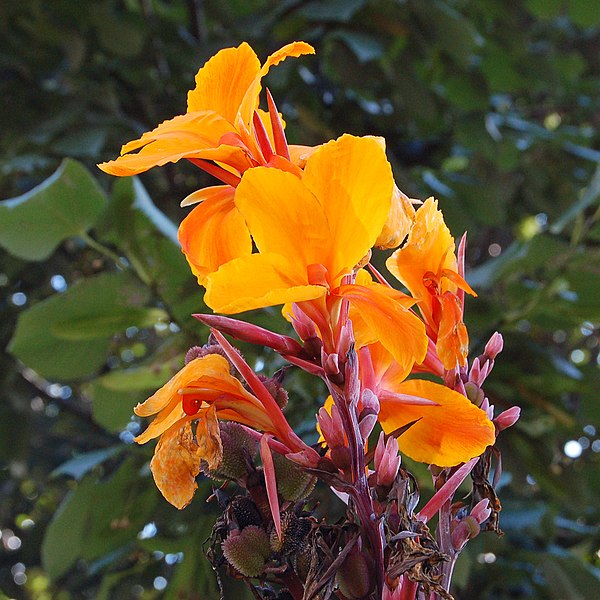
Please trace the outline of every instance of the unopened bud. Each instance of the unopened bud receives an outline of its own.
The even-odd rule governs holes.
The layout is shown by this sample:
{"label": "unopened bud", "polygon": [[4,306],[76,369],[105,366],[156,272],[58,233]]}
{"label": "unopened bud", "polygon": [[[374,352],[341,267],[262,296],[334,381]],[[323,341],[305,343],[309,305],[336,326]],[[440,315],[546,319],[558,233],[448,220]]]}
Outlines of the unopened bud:
{"label": "unopened bud", "polygon": [[378,419],[378,415],[370,413],[362,416],[359,422],[359,429],[363,440],[367,440],[373,429]]}
{"label": "unopened bud", "polygon": [[365,413],[370,413],[378,415],[380,410],[380,404],[379,400],[377,396],[372,390],[368,389],[364,389],[361,395],[361,399],[362,411]]}
{"label": "unopened bud", "polygon": [[340,369],[339,358],[338,354],[334,353],[330,354],[325,354],[323,351],[323,366],[324,370],[328,377],[337,379],[340,374]]}
{"label": "unopened bud", "polygon": [[504,344],[502,335],[498,332],[495,332],[491,337],[485,347],[484,354],[489,360],[493,361],[503,349]]}
{"label": "unopened bud", "polygon": [[485,397],[485,392],[475,384],[469,381],[464,386],[465,394],[470,401],[477,406],[481,407]]}
{"label": "unopened bud", "polygon": [[377,485],[386,488],[391,487],[396,477],[400,465],[401,459],[398,453],[398,445],[396,439],[390,436],[386,441],[383,432],[381,432],[375,451],[374,459],[374,463]]}
{"label": "unopened bud", "polygon": [[516,423],[520,416],[521,410],[519,406],[515,406],[510,408],[503,412],[494,419],[494,422],[499,432],[510,427]]}
{"label": "unopened bud", "polygon": [[262,573],[271,554],[271,550],[269,537],[265,531],[261,528],[256,526],[249,526],[238,533],[232,534],[222,543],[223,553],[228,562],[238,571],[243,575],[247,577],[256,577]]}
{"label": "unopened bud", "polygon": [[345,437],[343,423],[338,409],[333,403],[330,408],[330,413],[324,406],[320,409],[317,415],[317,419],[322,436],[330,449],[346,446],[347,442]]}

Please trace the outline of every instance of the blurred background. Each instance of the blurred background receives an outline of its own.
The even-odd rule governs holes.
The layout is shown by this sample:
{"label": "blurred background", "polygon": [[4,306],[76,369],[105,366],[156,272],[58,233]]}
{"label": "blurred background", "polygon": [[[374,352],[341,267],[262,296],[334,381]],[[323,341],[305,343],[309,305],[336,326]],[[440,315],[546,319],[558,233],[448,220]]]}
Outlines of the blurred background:
{"label": "blurred background", "polygon": [[[218,599],[216,579],[204,555],[218,509],[206,502],[212,482],[203,480],[193,503],[181,513],[166,503],[156,490],[146,466],[154,448],[131,443],[141,426],[131,410],[178,370],[188,346],[206,341],[206,330],[189,315],[204,310],[201,294],[173,238],[184,213],[178,201],[210,180],[190,164],[169,165],[134,179],[111,179],[94,166],[116,156],[122,144],[185,110],[186,94],[199,67],[219,49],[248,41],[262,59],[288,41],[304,40],[316,46],[317,55],[288,60],[273,70],[266,81],[285,117],[290,142],[313,145],[344,133],[385,135],[398,184],[410,197],[437,197],[455,237],[468,230],[468,279],[480,296],[465,308],[474,357],[494,330],[502,331],[506,344],[485,389],[498,409],[521,405],[522,420],[500,437],[503,469],[499,489],[503,538],[487,532],[469,543],[455,574],[455,592],[460,599],[600,599],[600,356],[600,6],[592,0],[309,0],[172,0],[25,0],[0,3],[0,190],[0,216],[0,346],[8,350],[0,356],[0,599]],[[293,372],[285,382],[291,392],[288,416],[308,441],[314,441],[314,414],[325,393],[313,380]],[[258,347],[242,346],[249,363],[270,375],[281,363]],[[243,316],[263,325],[286,331],[277,309]],[[426,470],[406,461],[418,476],[424,498],[431,492]],[[245,591],[230,586],[226,598],[244,598]]]}

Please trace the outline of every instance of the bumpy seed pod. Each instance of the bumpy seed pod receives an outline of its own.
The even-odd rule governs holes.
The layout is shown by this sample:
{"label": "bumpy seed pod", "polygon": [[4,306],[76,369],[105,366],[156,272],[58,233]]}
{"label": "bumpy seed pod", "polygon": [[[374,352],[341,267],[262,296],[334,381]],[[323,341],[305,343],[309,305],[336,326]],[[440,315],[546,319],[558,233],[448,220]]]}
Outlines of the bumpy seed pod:
{"label": "bumpy seed pod", "polygon": [[256,455],[258,446],[257,441],[248,434],[243,427],[236,423],[230,422],[220,423],[220,429],[221,441],[223,449],[223,458],[218,470],[214,475],[221,478],[237,480],[247,474],[247,469],[248,459],[252,459]]}
{"label": "bumpy seed pod", "polygon": [[234,522],[240,530],[252,525],[259,526],[263,526],[263,520],[260,511],[252,500],[245,496],[235,496],[230,502],[228,506],[228,513],[230,520]]}
{"label": "bumpy seed pod", "polygon": [[355,546],[339,568],[336,574],[336,581],[342,594],[350,600],[360,600],[367,597],[372,590],[373,584],[373,579],[371,575],[371,566],[368,557]]}
{"label": "bumpy seed pod", "polygon": [[305,545],[306,537],[310,531],[311,527],[311,523],[308,519],[300,517],[293,513],[283,513],[281,516],[281,538],[280,540],[274,528],[271,532],[270,539],[271,549],[276,553],[284,556],[296,553]]}
{"label": "bumpy seed pod", "polygon": [[230,535],[222,544],[223,553],[228,562],[238,571],[243,575],[247,577],[256,577],[262,573],[271,553],[269,542],[269,537],[263,529],[256,526],[252,525],[247,527],[241,532]]}
{"label": "bumpy seed pod", "polygon": [[296,501],[308,497],[314,488],[316,483],[316,478],[308,473],[298,465],[287,459],[284,456],[274,453],[273,458],[275,469],[278,491],[285,500],[292,501]]}

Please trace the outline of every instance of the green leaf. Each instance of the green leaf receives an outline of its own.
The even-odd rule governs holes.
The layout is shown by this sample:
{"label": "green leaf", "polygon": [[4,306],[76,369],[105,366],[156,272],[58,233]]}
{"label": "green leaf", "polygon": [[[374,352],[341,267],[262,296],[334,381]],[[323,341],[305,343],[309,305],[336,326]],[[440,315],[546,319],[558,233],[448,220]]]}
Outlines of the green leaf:
{"label": "green leaf", "polygon": [[123,445],[119,445],[80,454],[62,464],[51,473],[51,477],[56,477],[62,475],[66,475],[79,480],[96,466],[124,451],[127,446]]}
{"label": "green leaf", "polygon": [[[80,281],[64,293],[55,295],[35,305],[19,315],[15,332],[9,346],[10,352],[41,375],[49,379],[70,380],[92,375],[103,365],[109,348],[112,335],[139,321],[139,307],[148,301],[150,291],[143,287],[127,272],[117,273],[106,273]],[[89,332],[93,323],[102,324],[102,329],[94,337]],[[131,310],[131,319],[126,318]],[[75,335],[79,328],[80,335]]]}
{"label": "green leaf", "polygon": [[168,322],[168,315],[164,310],[157,308],[147,308],[125,307],[120,310],[115,310],[112,314],[91,316],[60,323],[56,323],[51,327],[51,331],[57,338],[65,340],[87,340],[105,338],[118,331],[134,326],[140,328],[150,327],[161,322]]}
{"label": "green leaf", "polygon": [[55,580],[62,576],[80,556],[94,498],[95,490],[92,478],[86,478],[63,501],[47,528],[45,532],[41,548],[41,554],[42,564],[51,580]]}
{"label": "green leaf", "polygon": [[0,202],[0,244],[13,255],[27,260],[38,261],[47,259],[61,242],[71,237],[83,234],[91,228],[105,208],[106,197],[90,173],[80,164],[67,158],[52,176],[24,195]]}
{"label": "green leaf", "polygon": [[347,22],[366,4],[366,0],[313,0],[305,4],[300,11],[302,15],[311,21],[320,21]]}

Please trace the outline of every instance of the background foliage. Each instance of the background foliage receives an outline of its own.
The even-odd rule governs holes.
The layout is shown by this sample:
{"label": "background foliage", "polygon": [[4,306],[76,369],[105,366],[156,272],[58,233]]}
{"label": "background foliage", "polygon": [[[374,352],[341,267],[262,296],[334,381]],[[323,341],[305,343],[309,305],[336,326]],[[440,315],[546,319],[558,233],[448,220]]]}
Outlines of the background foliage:
{"label": "background foliage", "polygon": [[[286,117],[290,141],[312,145],[345,132],[385,135],[399,186],[412,197],[437,196],[454,234],[469,230],[469,280],[481,296],[466,307],[474,354],[496,328],[505,335],[506,345],[487,390],[498,407],[523,406],[522,421],[503,436],[502,539],[486,533],[473,541],[459,563],[455,589],[462,598],[598,598],[600,479],[599,327],[600,323],[600,100],[600,13],[590,0],[404,0],[232,0],[225,2],[194,0],[23,0],[0,3],[0,95],[0,184],[5,202],[0,204],[0,337],[8,352],[1,355],[0,454],[0,598],[62,599],[83,598],[203,599],[219,597],[215,579],[202,553],[216,514],[205,502],[211,482],[204,482],[193,504],[181,513],[167,504],[154,488],[147,465],[152,449],[131,444],[140,426],[131,409],[178,369],[187,346],[205,341],[206,330],[188,315],[203,310],[202,297],[175,242],[176,225],[184,214],[178,200],[209,180],[191,165],[166,166],[134,179],[110,180],[93,166],[116,155],[121,144],[186,109],[185,95],[199,66],[218,49],[248,40],[261,57],[295,38],[313,43],[318,55],[285,62],[269,76],[268,84]],[[287,380],[292,392],[290,419],[310,438],[313,416],[324,392],[298,373]],[[270,373],[276,359],[245,346],[245,356]],[[275,310],[248,315],[250,319],[284,329]],[[422,473],[423,495],[427,495],[427,475]]]}

